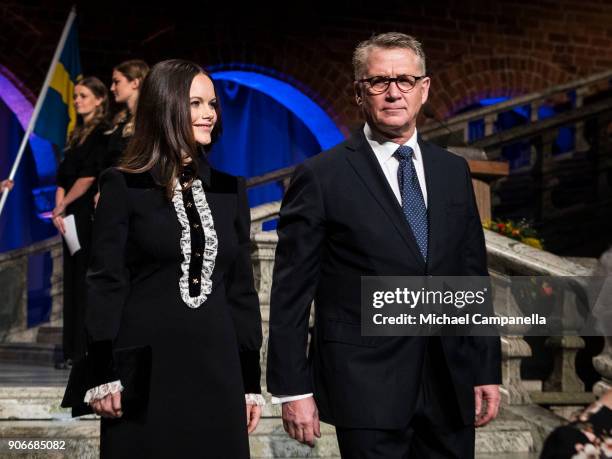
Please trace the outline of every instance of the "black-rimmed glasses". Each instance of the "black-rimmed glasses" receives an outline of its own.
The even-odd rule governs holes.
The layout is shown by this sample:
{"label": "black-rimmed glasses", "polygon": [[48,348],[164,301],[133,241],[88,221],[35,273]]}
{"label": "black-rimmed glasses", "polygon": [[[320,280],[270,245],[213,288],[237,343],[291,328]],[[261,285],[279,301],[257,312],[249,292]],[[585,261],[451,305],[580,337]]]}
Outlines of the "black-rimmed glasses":
{"label": "black-rimmed glasses", "polygon": [[400,75],[394,78],[383,76],[375,76],[358,80],[359,83],[367,83],[367,89],[374,94],[380,94],[387,91],[391,83],[395,82],[400,91],[406,93],[414,89],[419,80],[426,78],[426,75],[419,76],[407,75]]}

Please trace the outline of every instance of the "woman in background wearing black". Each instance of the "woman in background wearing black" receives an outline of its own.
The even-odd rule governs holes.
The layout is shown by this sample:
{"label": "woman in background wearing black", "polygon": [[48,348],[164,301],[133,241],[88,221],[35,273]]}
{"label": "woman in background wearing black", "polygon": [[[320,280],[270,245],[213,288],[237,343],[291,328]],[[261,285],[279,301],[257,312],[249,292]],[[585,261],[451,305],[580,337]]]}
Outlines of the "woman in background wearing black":
{"label": "woman in background wearing black", "polygon": [[109,91],[113,94],[116,103],[126,105],[114,118],[112,129],[107,134],[109,135],[107,148],[108,152],[104,164],[103,169],[118,165],[121,154],[125,151],[128,142],[134,131],[134,117],[136,110],[139,95],[140,87],[149,70],[149,66],[143,60],[128,60],[118,65],[113,69],[112,76],[112,84]]}
{"label": "woman in background wearing black", "polygon": [[[193,457],[245,459],[249,457],[248,433],[256,428],[261,412],[259,353],[262,341],[261,318],[250,258],[250,215],[244,180],[211,169],[205,155],[221,130],[218,103],[211,78],[196,64],[178,59],[155,64],[143,82],[134,134],[118,168],[107,169],[101,176],[101,191],[95,217],[92,259],[88,276],[88,309],[86,323],[90,341],[88,358],[94,373],[84,399],[102,417],[100,456],[112,458]],[[150,350],[150,375],[146,385],[141,378],[133,378],[133,365],[122,366],[119,356],[145,348]],[[128,393],[146,392],[147,404],[130,407]]]}
{"label": "woman in background wearing black", "polygon": [[100,171],[101,162],[106,153],[106,137],[103,133],[109,128],[106,119],[108,104],[107,88],[97,77],[88,77],[83,79],[74,88],[74,105],[77,115],[77,123],[69,138],[64,153],[64,157],[58,168],[57,177],[56,205],[52,214],[52,222],[61,233],[65,233],[64,216],[73,215],[81,249],[71,256],[65,241],[63,247],[63,345],[64,361],[56,364],[57,368],[68,368],[74,360],[84,355],[86,346],[85,337],[85,303],[86,299],[85,282],[86,271],[89,260],[93,210],[93,198],[97,189],[96,178]]}

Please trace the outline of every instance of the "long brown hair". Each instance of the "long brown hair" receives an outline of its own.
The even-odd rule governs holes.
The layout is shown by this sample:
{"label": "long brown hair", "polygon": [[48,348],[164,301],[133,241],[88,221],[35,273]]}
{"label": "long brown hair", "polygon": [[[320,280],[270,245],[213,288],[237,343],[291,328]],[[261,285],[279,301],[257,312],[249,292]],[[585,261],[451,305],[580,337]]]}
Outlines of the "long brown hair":
{"label": "long brown hair", "polygon": [[[150,171],[158,184],[165,187],[168,199],[172,198],[175,184],[184,168],[184,155],[191,159],[190,166],[197,173],[199,149],[194,137],[189,100],[190,90],[193,79],[199,74],[203,74],[210,78],[209,74],[196,64],[185,60],[174,59],[160,62],[153,67],[144,80],[139,95],[138,110],[135,120],[135,130],[119,165],[120,169],[128,172],[139,173]],[[211,146],[221,133],[221,115],[218,103],[215,108],[217,115],[217,120],[211,134]]]}
{"label": "long brown hair", "polygon": [[78,115],[76,125],[69,137],[67,144],[67,148],[72,148],[78,145],[82,145],[86,139],[97,126],[107,121],[108,105],[108,92],[106,87],[101,80],[93,76],[82,78],[75,86],[85,86],[90,90],[96,98],[102,99],[102,103],[96,108],[94,116],[90,123],[85,124],[82,116]]}
{"label": "long brown hair", "polygon": [[[122,62],[113,68],[113,71],[116,71],[120,73],[129,81],[139,80],[140,84],[139,91],[144,79],[150,70],[149,66],[145,61],[138,59],[133,59]],[[133,122],[134,114],[129,112],[130,111],[126,108],[117,113],[112,121],[115,129],[119,123],[127,122],[126,123],[123,129],[123,136],[131,136],[133,133]]]}

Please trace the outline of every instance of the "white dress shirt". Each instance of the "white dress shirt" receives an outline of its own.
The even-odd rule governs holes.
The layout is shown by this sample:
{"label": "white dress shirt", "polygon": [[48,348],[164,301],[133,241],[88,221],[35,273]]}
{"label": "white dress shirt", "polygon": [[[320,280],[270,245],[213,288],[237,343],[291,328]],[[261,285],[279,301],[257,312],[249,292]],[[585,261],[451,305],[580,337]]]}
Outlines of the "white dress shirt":
{"label": "white dress shirt", "polygon": [[[399,148],[399,144],[389,141],[375,139],[373,132],[366,122],[363,130],[366,138],[372,149],[390,186],[394,193],[400,205],[402,204],[401,199],[401,193],[399,187],[398,176],[399,161],[394,155],[395,151]],[[402,144],[411,147],[414,153],[413,161],[424,200],[427,208],[427,193],[423,160],[421,151],[417,141],[417,129],[408,141]]]}
{"label": "white dress shirt", "polygon": [[[399,187],[398,176],[399,161],[394,155],[395,151],[399,148],[400,144],[389,141],[376,139],[369,125],[366,123],[363,129],[365,136],[373,151],[388,182],[398,201],[401,207],[401,193]],[[417,129],[404,145],[409,146],[414,151],[413,161],[424,200],[427,208],[427,193],[423,160],[420,148],[417,141]],[[312,393],[289,396],[282,396],[280,395],[272,397],[272,404],[278,404],[306,398],[314,395]]]}

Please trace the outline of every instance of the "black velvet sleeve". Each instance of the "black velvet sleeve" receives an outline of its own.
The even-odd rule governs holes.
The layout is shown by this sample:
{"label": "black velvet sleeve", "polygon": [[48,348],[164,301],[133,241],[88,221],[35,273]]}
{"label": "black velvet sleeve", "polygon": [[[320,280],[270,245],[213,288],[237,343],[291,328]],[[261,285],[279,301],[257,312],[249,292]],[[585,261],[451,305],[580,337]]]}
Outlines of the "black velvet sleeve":
{"label": "black velvet sleeve", "polygon": [[261,393],[260,380],[261,376],[260,361],[260,350],[262,343],[262,333],[261,316],[258,296],[254,286],[253,272],[251,257],[250,222],[250,211],[248,203],[244,179],[239,178],[237,187],[238,205],[235,227],[238,236],[239,248],[238,254],[226,277],[226,290],[238,339],[245,393]]}
{"label": "black velvet sleeve", "polygon": [[126,184],[122,173],[114,169],[108,169],[101,177],[101,194],[95,214],[90,264],[87,275],[87,305],[85,322],[89,341],[88,353],[96,369],[96,379],[101,379],[100,384],[117,378],[113,371],[111,345],[118,332],[122,309],[127,297],[129,286],[129,275],[125,260],[125,251],[129,222],[129,203]]}

